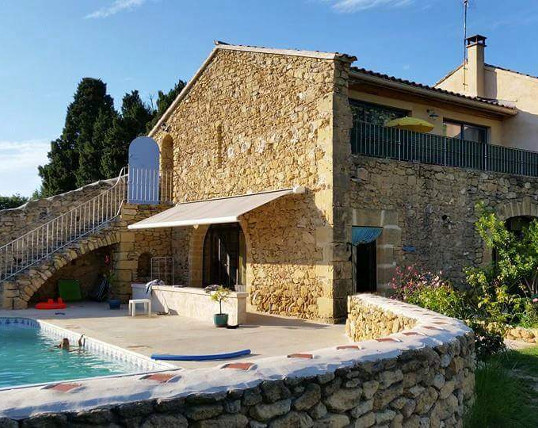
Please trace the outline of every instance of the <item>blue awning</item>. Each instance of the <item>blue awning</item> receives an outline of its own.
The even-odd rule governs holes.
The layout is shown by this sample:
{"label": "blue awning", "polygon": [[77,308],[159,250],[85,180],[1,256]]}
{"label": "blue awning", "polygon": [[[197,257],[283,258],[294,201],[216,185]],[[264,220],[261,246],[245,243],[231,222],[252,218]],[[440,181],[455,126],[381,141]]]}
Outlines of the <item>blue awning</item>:
{"label": "blue awning", "polygon": [[381,234],[383,229],[380,227],[352,227],[352,244],[354,245],[365,244],[370,243],[376,240]]}

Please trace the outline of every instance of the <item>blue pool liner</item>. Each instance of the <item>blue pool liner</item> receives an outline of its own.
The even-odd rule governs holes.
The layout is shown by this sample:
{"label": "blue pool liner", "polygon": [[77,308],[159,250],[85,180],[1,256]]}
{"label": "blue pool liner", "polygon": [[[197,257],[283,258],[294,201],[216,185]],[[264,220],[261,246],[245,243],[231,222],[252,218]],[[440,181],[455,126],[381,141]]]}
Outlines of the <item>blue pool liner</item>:
{"label": "blue pool liner", "polygon": [[250,355],[252,351],[249,349],[246,349],[227,353],[213,354],[191,355],[158,354],[152,354],[151,358],[155,360],[182,361],[199,361],[218,360],[235,358],[243,356]]}

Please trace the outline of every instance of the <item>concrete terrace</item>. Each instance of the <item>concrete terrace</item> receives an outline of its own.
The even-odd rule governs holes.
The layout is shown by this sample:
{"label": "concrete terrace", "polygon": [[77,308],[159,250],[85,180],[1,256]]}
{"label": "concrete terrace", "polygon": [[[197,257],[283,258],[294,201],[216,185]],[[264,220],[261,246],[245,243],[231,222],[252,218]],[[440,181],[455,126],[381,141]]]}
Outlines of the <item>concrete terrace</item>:
{"label": "concrete terrace", "polygon": [[[0,317],[22,317],[43,320],[63,328],[148,356],[154,353],[177,354],[210,354],[234,351],[248,348],[252,350],[252,355],[242,358],[252,361],[262,358],[314,350],[327,347],[347,344],[350,340],[345,336],[344,325],[327,325],[296,319],[253,313],[248,313],[247,323],[236,329],[216,329],[211,322],[205,322],[176,315],[154,315],[150,318],[140,314],[133,318],[128,316],[125,304],[120,310],[110,310],[107,303],[84,302],[70,305],[64,310],[43,311],[32,309],[0,311]],[[222,361],[193,362],[179,362],[175,365],[186,368],[209,367],[222,364]],[[55,315],[59,311],[66,315]]]}

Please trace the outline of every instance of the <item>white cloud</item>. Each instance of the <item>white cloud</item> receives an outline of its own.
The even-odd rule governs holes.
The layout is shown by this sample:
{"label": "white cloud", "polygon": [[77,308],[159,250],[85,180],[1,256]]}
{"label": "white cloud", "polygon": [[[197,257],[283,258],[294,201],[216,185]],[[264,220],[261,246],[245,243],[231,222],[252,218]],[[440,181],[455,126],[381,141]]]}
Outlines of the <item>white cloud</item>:
{"label": "white cloud", "polygon": [[415,2],[415,0],[329,0],[333,5],[332,7],[339,12],[348,13],[356,12],[379,7],[384,7],[389,8],[396,7],[400,7],[409,5]]}
{"label": "white cloud", "polygon": [[114,0],[112,4],[97,10],[87,15],[85,18],[105,18],[116,14],[121,12],[126,11],[132,10],[141,6],[147,1],[145,0]]}
{"label": "white cloud", "polygon": [[16,141],[0,141],[0,169],[0,195],[8,195],[19,193],[22,195],[29,196],[40,186],[40,179],[38,175],[37,166],[47,163],[47,153],[50,148],[50,139],[34,139],[36,140]]}

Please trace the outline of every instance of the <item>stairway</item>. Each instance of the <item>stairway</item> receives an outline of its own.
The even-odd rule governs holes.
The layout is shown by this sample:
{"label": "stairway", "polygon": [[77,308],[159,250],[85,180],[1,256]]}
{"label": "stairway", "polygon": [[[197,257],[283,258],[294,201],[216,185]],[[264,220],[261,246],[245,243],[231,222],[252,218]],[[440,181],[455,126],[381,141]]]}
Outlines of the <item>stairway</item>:
{"label": "stairway", "polygon": [[114,185],[98,195],[12,241],[0,247],[0,307],[6,309],[18,309],[27,307],[28,302],[37,289],[59,269],[71,261],[89,252],[101,247],[117,243],[119,238],[114,227],[115,220],[119,217],[125,199],[127,186],[127,174],[122,170]]}

